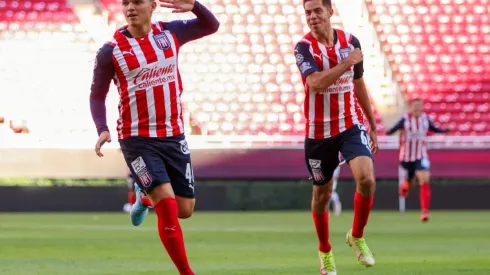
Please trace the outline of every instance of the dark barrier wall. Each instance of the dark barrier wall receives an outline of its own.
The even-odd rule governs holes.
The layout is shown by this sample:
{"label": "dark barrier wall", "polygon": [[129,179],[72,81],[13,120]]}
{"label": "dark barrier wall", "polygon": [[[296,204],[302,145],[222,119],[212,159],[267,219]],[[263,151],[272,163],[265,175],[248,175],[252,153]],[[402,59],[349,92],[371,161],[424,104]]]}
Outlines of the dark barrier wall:
{"label": "dark barrier wall", "polygon": [[[214,179],[303,179],[308,177],[303,150],[288,149],[248,150],[230,149],[226,150],[193,150],[192,155],[195,178],[215,180]],[[478,150],[430,150],[431,174],[433,178],[490,178],[490,150]],[[398,150],[381,150],[375,156],[375,166],[377,179],[398,179]],[[342,169],[341,178],[352,178],[349,169]]]}
{"label": "dark barrier wall", "polygon": [[[196,210],[309,210],[311,194],[311,185],[308,181],[294,182],[251,182],[236,181],[232,182],[201,182],[196,186],[197,198]],[[82,212],[115,211],[120,212],[127,199],[127,189],[123,187],[0,187],[0,212],[13,212],[78,211]],[[490,201],[487,196],[490,192],[490,182],[477,184],[463,181],[450,183],[442,184],[433,184],[432,190],[433,192],[432,205],[434,209],[490,209]],[[374,204],[374,209],[385,209],[394,210],[398,209],[397,182],[379,182]],[[352,209],[352,201],[354,190],[354,184],[350,181],[342,181],[339,185],[339,193],[345,209]],[[407,201],[407,209],[418,209],[418,190],[414,190]]]}

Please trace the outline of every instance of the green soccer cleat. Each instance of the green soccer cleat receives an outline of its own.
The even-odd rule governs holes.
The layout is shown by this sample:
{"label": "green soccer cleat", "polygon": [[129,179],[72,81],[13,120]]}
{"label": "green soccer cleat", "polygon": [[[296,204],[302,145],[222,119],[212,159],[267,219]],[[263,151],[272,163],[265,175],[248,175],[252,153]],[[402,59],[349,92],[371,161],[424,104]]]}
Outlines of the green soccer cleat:
{"label": "green soccer cleat", "polygon": [[319,251],[320,267],[320,274],[323,275],[337,275],[336,268],[332,251],[326,253]]}
{"label": "green soccer cleat", "polygon": [[352,235],[352,230],[347,231],[346,239],[346,243],[350,246],[354,248],[358,257],[358,261],[363,265],[367,267],[371,267],[375,265],[375,261],[373,253],[372,253],[368,247],[364,238],[354,238]]}

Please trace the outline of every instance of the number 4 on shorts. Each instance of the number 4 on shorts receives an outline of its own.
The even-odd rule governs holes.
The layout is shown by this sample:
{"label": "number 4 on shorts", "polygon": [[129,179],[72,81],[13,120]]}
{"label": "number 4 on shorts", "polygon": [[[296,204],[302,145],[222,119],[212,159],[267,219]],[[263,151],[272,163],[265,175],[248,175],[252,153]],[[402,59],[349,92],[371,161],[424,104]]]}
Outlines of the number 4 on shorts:
{"label": "number 4 on shorts", "polygon": [[187,162],[185,175],[186,179],[190,182],[188,183],[193,183],[194,181],[194,177],[193,170],[190,163],[188,163]]}

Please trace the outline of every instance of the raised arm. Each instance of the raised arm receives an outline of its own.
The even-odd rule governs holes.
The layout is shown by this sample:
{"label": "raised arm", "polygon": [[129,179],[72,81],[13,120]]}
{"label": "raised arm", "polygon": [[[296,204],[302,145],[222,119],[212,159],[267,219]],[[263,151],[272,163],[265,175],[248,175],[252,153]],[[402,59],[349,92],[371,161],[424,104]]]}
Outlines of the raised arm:
{"label": "raised arm", "polygon": [[436,126],[435,125],[432,121],[432,120],[429,119],[428,122],[429,120],[429,130],[435,133],[446,133],[451,131],[452,130],[448,128],[444,129],[439,128]]}
{"label": "raised arm", "polygon": [[105,131],[109,131],[107,124],[106,108],[105,103],[109,88],[115,72],[115,70],[112,59],[113,46],[106,44],[97,52],[93,74],[93,81],[91,86],[90,101],[90,108],[93,120],[97,130],[98,135]]}
{"label": "raised arm", "polygon": [[193,40],[195,40],[214,33],[218,30],[219,26],[219,22],[215,16],[205,7],[196,0],[191,11],[193,13],[196,15],[196,19],[186,20],[177,20],[166,23],[165,26],[168,30],[175,34],[178,40],[180,45],[182,45]]}
{"label": "raised arm", "polygon": [[387,135],[391,135],[398,131],[402,129],[405,122],[405,118],[403,116],[395,125],[386,132]]}

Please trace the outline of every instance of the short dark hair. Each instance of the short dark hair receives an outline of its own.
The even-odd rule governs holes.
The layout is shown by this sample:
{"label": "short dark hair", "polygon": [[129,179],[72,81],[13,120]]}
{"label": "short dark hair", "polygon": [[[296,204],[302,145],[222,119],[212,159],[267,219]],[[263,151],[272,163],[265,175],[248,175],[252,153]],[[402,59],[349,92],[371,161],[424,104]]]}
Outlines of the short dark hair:
{"label": "short dark hair", "polygon": [[[332,7],[332,1],[330,0],[322,0],[322,3],[325,7],[330,8]],[[306,3],[307,2],[312,0],[303,0],[303,7]]]}

